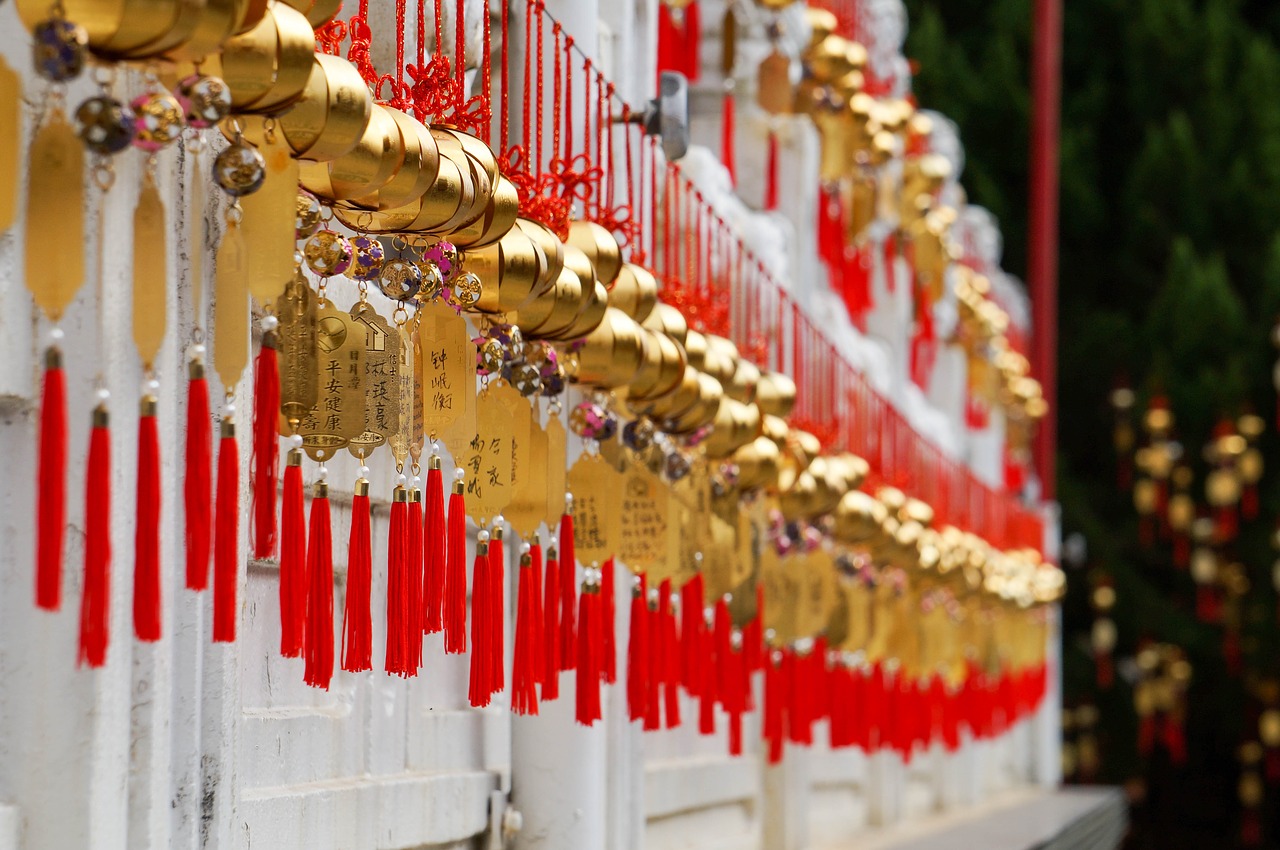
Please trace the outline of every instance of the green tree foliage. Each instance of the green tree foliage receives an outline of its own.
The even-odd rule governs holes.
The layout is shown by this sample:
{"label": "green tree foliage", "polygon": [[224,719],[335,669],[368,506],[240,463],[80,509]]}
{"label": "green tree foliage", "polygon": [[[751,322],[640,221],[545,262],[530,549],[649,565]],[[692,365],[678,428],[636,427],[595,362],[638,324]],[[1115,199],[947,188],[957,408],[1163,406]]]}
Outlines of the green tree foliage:
{"label": "green tree foliage", "polygon": [[[1065,0],[1061,164],[1059,355],[1059,479],[1065,531],[1086,534],[1092,567],[1106,569],[1117,586],[1118,655],[1131,654],[1142,637],[1172,642],[1188,648],[1195,671],[1190,724],[1192,767],[1221,800],[1195,805],[1199,817],[1216,830],[1234,813],[1234,747],[1248,731],[1246,688],[1223,670],[1220,630],[1194,619],[1190,578],[1172,569],[1168,547],[1141,548],[1130,495],[1117,487],[1108,394],[1118,377],[1132,381],[1142,404],[1155,393],[1167,394],[1178,417],[1178,437],[1197,466],[1195,493],[1202,500],[1204,466],[1198,455],[1216,420],[1252,409],[1274,422],[1271,331],[1280,308],[1280,6],[1259,0]],[[1033,0],[906,0],[912,28],[906,51],[917,66],[918,101],[957,120],[968,159],[963,181],[972,200],[997,214],[1006,237],[1005,268],[1018,275],[1025,272],[1030,53]],[[1095,694],[1088,645],[1088,581],[1077,572],[1066,604],[1067,700],[1096,699],[1103,710],[1104,779],[1121,782],[1145,769],[1137,756],[1130,694],[1123,681],[1109,694]],[[1270,535],[1280,502],[1280,458],[1274,433],[1263,442],[1269,471],[1262,488],[1262,518],[1246,528],[1231,554],[1247,566],[1254,588],[1246,608],[1245,661],[1251,673],[1280,674]]]}

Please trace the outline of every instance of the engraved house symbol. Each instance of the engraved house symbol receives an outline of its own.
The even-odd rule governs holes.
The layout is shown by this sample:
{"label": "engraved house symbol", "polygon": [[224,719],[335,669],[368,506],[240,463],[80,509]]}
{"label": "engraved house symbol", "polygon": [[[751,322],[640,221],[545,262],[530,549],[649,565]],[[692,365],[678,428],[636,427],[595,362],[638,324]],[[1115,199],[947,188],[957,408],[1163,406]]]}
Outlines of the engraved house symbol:
{"label": "engraved house symbol", "polygon": [[367,318],[363,314],[355,318],[365,327],[366,337],[366,351],[385,351],[387,334],[379,325]]}

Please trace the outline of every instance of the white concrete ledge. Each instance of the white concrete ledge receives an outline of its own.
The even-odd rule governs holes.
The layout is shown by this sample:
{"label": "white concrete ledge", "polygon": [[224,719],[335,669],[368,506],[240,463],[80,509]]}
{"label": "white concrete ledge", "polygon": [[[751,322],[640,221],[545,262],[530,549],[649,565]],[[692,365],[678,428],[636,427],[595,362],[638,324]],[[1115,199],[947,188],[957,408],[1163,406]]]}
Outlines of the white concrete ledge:
{"label": "white concrete ledge", "polygon": [[701,809],[752,802],[759,798],[762,790],[760,774],[741,758],[717,757],[704,757],[666,761],[647,765],[645,772],[645,819],[655,819]]}

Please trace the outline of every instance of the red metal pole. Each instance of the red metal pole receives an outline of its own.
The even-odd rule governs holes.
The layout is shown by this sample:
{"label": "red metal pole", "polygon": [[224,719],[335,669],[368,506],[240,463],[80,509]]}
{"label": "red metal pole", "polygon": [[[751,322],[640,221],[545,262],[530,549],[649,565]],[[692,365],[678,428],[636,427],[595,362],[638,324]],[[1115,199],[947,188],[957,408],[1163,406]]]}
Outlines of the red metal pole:
{"label": "red metal pole", "polygon": [[1041,423],[1035,447],[1035,464],[1042,483],[1043,499],[1053,500],[1056,490],[1056,386],[1059,148],[1062,30],[1062,0],[1035,0],[1032,82],[1033,98],[1030,147],[1029,250],[1028,276],[1033,316],[1033,374],[1041,383],[1050,412]]}

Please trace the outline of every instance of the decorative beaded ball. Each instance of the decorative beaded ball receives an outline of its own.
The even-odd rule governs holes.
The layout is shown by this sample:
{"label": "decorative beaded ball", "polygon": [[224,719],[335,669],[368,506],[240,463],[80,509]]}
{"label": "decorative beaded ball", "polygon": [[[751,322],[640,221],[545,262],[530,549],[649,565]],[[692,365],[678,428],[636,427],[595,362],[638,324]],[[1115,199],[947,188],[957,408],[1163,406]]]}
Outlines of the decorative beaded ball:
{"label": "decorative beaded ball", "polygon": [[350,240],[354,251],[354,262],[350,276],[357,280],[364,281],[371,281],[378,279],[382,270],[385,256],[383,247],[380,241],[374,237],[361,234]]}
{"label": "decorative beaded ball", "polygon": [[458,272],[458,249],[450,242],[441,240],[427,249],[424,254],[425,259],[435,264],[446,283]]}
{"label": "decorative beaded ball", "polygon": [[77,109],[75,116],[77,134],[88,150],[99,155],[113,155],[129,147],[134,135],[134,116],[127,106],[114,98],[100,96],[87,99]]}
{"label": "decorative beaded ball", "polygon": [[457,310],[461,310],[474,305],[480,300],[482,288],[482,282],[476,273],[468,272],[456,277],[450,281],[445,293],[447,302]]}
{"label": "decorative beaded ball", "polygon": [[422,274],[418,266],[411,261],[397,257],[385,261],[382,265],[378,288],[389,298],[399,301],[407,301],[416,297],[422,285]]}
{"label": "decorative beaded ball", "polygon": [[322,215],[321,206],[317,198],[309,192],[304,190],[299,190],[297,195],[295,221],[296,239],[301,240],[306,239],[315,234],[322,224]]}
{"label": "decorative beaded ball", "polygon": [[489,375],[501,372],[506,361],[506,350],[499,338],[487,337],[474,340],[477,346],[477,372],[481,375]]}
{"label": "decorative beaded ball", "polygon": [[308,239],[304,247],[304,257],[309,268],[318,275],[325,277],[344,274],[353,265],[354,251],[348,239],[340,234],[329,230],[323,230],[316,233]]}
{"label": "decorative beaded ball", "polygon": [[541,376],[537,367],[527,362],[518,362],[509,365],[505,375],[514,387],[525,397],[536,395],[542,388]]}
{"label": "decorative beaded ball", "polygon": [[218,185],[231,196],[238,197],[254,193],[261,188],[265,179],[265,160],[255,147],[242,139],[238,139],[218,155],[213,164],[213,176]]}
{"label": "decorative beaded ball", "polygon": [[229,114],[232,106],[231,93],[228,85],[220,77],[193,74],[180,81],[176,93],[177,99],[184,111],[187,122],[193,128],[204,129],[215,125]]}
{"label": "decorative beaded ball", "polygon": [[159,89],[144,93],[134,99],[130,104],[135,116],[135,132],[134,145],[147,152],[156,152],[176,141],[181,134],[185,124],[184,112],[177,99],[167,92]]}
{"label": "decorative beaded ball", "polygon": [[629,448],[636,451],[642,451],[653,445],[656,428],[650,419],[642,418],[628,423],[622,429],[622,442]]}
{"label": "decorative beaded ball", "polygon": [[688,457],[683,453],[679,451],[673,451],[666,455],[664,463],[665,472],[669,480],[673,481],[677,481],[687,476],[690,471],[691,463]]}
{"label": "decorative beaded ball", "polygon": [[[584,401],[575,406],[569,417],[569,428],[577,435],[585,439],[604,440],[613,434],[609,430],[609,414],[604,408],[594,402]],[[616,419],[612,424],[616,432]]]}
{"label": "decorative beaded ball", "polygon": [[33,64],[38,74],[45,79],[54,82],[65,82],[80,76],[84,67],[88,37],[84,28],[62,18],[52,18],[36,24],[33,31]]}
{"label": "decorative beaded ball", "polygon": [[418,296],[419,304],[435,300],[442,294],[444,287],[444,279],[438,267],[433,261],[425,260],[416,264],[421,274],[421,286]]}

